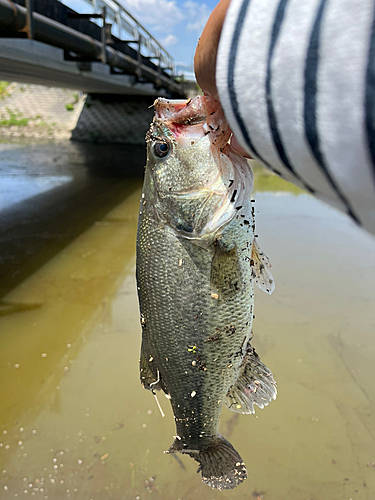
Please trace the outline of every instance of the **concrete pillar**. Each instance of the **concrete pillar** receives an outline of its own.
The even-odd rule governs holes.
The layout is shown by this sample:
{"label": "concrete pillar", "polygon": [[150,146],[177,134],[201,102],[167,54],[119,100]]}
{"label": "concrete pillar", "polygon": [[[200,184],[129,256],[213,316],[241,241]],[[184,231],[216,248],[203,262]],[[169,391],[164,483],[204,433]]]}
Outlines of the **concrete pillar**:
{"label": "concrete pillar", "polygon": [[89,94],[78,120],[75,128],[72,133],[72,140],[95,143],[141,145],[145,145],[145,135],[153,118],[153,112],[152,105],[155,99],[154,97],[114,95],[104,94]]}

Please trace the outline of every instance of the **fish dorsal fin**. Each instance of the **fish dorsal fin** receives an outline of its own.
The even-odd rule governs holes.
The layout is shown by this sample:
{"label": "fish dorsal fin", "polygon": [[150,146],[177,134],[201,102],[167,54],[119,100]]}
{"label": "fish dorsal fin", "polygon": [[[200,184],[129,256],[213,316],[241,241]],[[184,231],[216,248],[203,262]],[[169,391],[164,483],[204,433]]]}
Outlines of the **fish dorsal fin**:
{"label": "fish dorsal fin", "polygon": [[251,264],[253,272],[253,277],[255,282],[259,288],[269,294],[273,292],[275,288],[275,284],[270,268],[272,267],[268,257],[266,255],[260,248],[255,239],[254,240],[252,250]]}
{"label": "fish dorsal fin", "polygon": [[262,409],[270,403],[272,399],[276,399],[277,392],[276,383],[271,372],[260,360],[258,354],[248,342],[247,353],[244,359],[239,376],[236,382],[231,388],[227,394],[225,404],[227,408],[234,412],[241,413],[251,414],[255,412],[254,408],[254,404]]}

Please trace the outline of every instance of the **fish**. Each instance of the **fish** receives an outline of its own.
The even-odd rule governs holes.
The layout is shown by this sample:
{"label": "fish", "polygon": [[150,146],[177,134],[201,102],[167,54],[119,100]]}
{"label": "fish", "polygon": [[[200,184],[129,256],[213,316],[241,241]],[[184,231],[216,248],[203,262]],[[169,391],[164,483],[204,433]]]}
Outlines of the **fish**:
{"label": "fish", "polygon": [[219,103],[207,95],[187,100],[157,99],[154,104],[155,116],[146,137],[147,159],[138,223],[136,273],[142,332],[140,375],[142,386],[156,395],[156,390],[162,390],[171,403],[176,426],[174,442],[166,452],[187,454],[198,462],[203,482],[215,490],[234,489],[247,478],[247,469],[239,453],[218,431],[219,420],[224,405],[232,411],[245,414],[254,413],[254,404],[263,409],[277,396],[276,383],[271,371],[263,364],[251,344],[254,307],[254,283],[269,294],[275,287],[268,257],[260,250],[255,237],[254,201],[251,197],[254,177],[247,161],[235,153],[228,142],[232,134]]}

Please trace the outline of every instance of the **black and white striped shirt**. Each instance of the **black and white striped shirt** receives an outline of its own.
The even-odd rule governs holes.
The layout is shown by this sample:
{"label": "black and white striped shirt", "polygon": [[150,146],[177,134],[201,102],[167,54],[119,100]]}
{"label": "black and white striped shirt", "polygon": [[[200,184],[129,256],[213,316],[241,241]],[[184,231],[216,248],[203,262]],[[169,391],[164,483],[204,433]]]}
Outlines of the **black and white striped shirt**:
{"label": "black and white striped shirt", "polygon": [[224,24],[219,46],[216,77],[219,94],[226,116],[238,141],[252,155],[274,171],[345,212],[370,232],[375,232],[375,0],[232,0]]}

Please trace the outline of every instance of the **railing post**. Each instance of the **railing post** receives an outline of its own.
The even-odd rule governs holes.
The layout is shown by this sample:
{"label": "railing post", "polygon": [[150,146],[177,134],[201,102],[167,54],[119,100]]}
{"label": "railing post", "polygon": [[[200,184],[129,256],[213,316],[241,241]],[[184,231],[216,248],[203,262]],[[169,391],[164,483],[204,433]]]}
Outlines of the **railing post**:
{"label": "railing post", "polygon": [[117,35],[120,40],[121,38],[121,14],[120,7],[119,7],[116,13],[116,17],[117,31]]}
{"label": "railing post", "polygon": [[138,78],[141,78],[142,76],[142,71],[141,66],[142,60],[141,49],[142,39],[142,35],[140,34],[139,29],[137,29],[138,41],[138,50],[137,55],[138,67],[136,71]]}
{"label": "railing post", "polygon": [[106,42],[107,38],[106,27],[106,8],[104,5],[102,8],[102,22],[101,39],[102,45],[101,60],[104,65],[106,62]]}
{"label": "railing post", "polygon": [[33,39],[34,37],[34,29],[33,10],[33,0],[26,0],[27,18],[27,35],[29,39]]}

